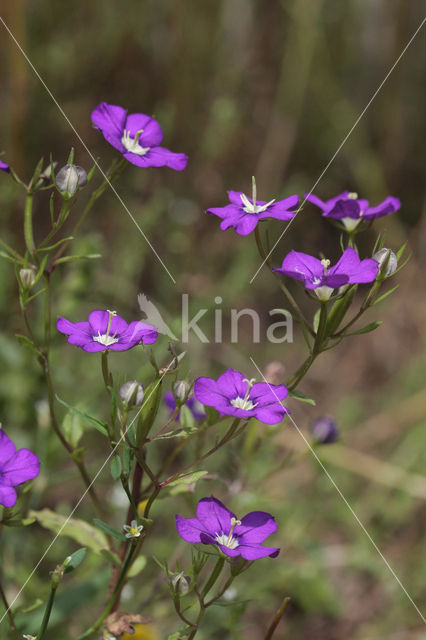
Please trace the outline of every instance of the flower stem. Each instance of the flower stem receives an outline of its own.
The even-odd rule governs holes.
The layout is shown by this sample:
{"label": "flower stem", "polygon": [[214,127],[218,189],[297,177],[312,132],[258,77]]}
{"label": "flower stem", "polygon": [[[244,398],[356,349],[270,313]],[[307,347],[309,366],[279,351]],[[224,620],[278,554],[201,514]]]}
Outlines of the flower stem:
{"label": "flower stem", "polygon": [[40,629],[36,637],[36,640],[42,640],[47,629],[55,597],[57,588],[57,585],[52,584],[49,597],[44,614]]}
{"label": "flower stem", "polygon": [[10,607],[6,596],[2,586],[0,582],[0,596],[5,606],[7,615],[8,615],[10,626],[14,635],[17,640],[20,640],[21,637],[16,628],[16,627],[13,614]]}
{"label": "flower stem", "polygon": [[137,548],[136,544],[132,543],[128,554],[113,592],[103,612],[96,622],[85,632],[76,639],[79,640],[83,640],[91,636],[99,629],[111,610],[115,602],[117,596],[121,589],[122,585],[125,581],[127,572],[131,564],[132,558]]}
{"label": "flower stem", "polygon": [[24,219],[24,236],[25,242],[27,249],[32,256],[35,250],[35,246],[33,232],[32,210],[33,202],[33,194],[28,192],[25,200]]}
{"label": "flower stem", "polygon": [[199,614],[195,623],[193,623],[193,629],[191,633],[188,637],[188,640],[192,640],[196,635],[199,629],[202,620],[205,614],[207,608],[215,599],[206,604],[204,600],[208,593],[214,585],[218,578],[223,568],[225,562],[225,558],[219,557],[214,568],[201,593],[198,595],[200,604],[200,609]]}
{"label": "flower stem", "polygon": [[272,637],[290,601],[290,597],[285,597],[280,607],[276,613],[272,622],[268,629],[266,634],[264,640],[271,640]]}

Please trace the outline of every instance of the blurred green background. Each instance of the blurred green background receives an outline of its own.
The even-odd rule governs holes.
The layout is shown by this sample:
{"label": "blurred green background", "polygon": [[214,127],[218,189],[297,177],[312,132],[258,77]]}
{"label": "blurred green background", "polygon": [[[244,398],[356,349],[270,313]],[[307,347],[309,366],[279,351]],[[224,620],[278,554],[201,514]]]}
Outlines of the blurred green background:
{"label": "blurred green background", "polygon": [[[212,337],[216,295],[223,299],[224,344],[190,342],[186,367],[189,377],[218,374],[229,365],[256,377],[249,355],[262,367],[279,359],[288,376],[306,355],[297,327],[292,345],[251,344],[250,323],[242,324],[239,345],[229,343],[229,309],[255,308],[261,316],[265,335],[269,309],[286,306],[266,268],[249,284],[260,263],[253,238],[220,231],[217,218],[203,214],[207,207],[226,205],[226,189],[250,191],[251,175],[256,175],[259,199],[270,200],[310,190],[423,19],[423,2],[398,0],[185,0],[138,0],[75,2],[15,0],[3,5],[1,15],[69,118],[104,170],[117,154],[90,124],[90,112],[102,100],[156,116],[164,128],[166,148],[189,154],[188,168],[182,174],[166,169],[141,170],[129,165],[115,187],[177,281],[172,282],[111,191],[99,201],[75,243],[74,253],[102,253],[101,260],[76,263],[54,272],[54,313],[77,321],[93,308],[113,308],[126,318],[140,317],[136,295],[142,291],[156,304],[176,334],[180,331],[181,293],[189,293],[191,309],[209,308],[199,326]],[[412,260],[398,276],[400,290],[367,318],[386,320],[377,332],[349,340],[317,361],[300,388],[317,400],[316,408],[292,402],[292,416],[303,431],[317,415],[335,414],[341,428],[341,443],[318,454],[420,609],[424,600],[424,533],[426,391],[424,270],[425,266],[424,125],[425,97],[423,28],[314,190],[325,200],[348,188],[376,204],[389,194],[402,198],[402,211],[381,220],[362,238],[361,247],[368,255],[378,230],[386,234],[386,245],[394,249],[408,239]],[[188,559],[188,548],[179,544],[174,529],[174,513],[189,516],[197,499],[212,492],[241,514],[253,509],[271,510],[280,522],[274,543],[283,547],[279,560],[259,562],[237,585],[237,614],[225,606],[212,614],[199,638],[260,638],[285,595],[293,600],[275,637],[324,640],[406,640],[425,638],[424,624],[321,469],[304,450],[289,424],[284,428],[259,431],[216,459],[208,467],[212,477],[198,484],[195,495],[165,499],[154,513],[157,535],[147,544],[147,555]],[[0,408],[3,425],[19,446],[36,446],[46,465],[37,483],[31,507],[47,506],[67,514],[81,494],[81,484],[56,443],[42,429],[45,393],[37,366],[12,338],[22,325],[12,267],[0,262]],[[21,177],[28,179],[41,154],[65,164],[70,146],[76,147],[76,162],[89,170],[91,159],[4,27],[0,25],[1,114],[0,151]],[[73,638],[96,614],[104,598],[105,563],[92,556],[58,604],[50,637]],[[57,338],[52,360],[59,393],[66,400],[99,415],[106,414],[98,361],[89,369],[87,356]],[[273,253],[277,267],[290,249],[337,258],[339,234],[308,204]],[[153,617],[161,638],[178,627],[170,613],[166,587],[150,593],[159,568],[151,561],[129,591],[122,607]],[[17,561],[14,571],[8,563],[9,597],[13,597],[51,538],[35,526],[2,536],[3,556]],[[7,176],[1,176],[0,201],[3,239],[22,250],[22,195]],[[24,591],[23,604],[47,593],[47,572],[74,548],[66,538],[58,542]],[[148,377],[149,367],[132,351],[122,359],[112,359],[117,380]],[[87,434],[90,466],[94,474],[108,451],[93,433]],[[119,527],[124,513],[106,472],[98,481],[111,498],[112,518]],[[48,196],[40,198],[35,210],[36,237],[48,231]],[[314,305],[294,286],[306,314],[313,316]],[[159,360],[167,360],[165,337],[155,347]],[[280,237],[282,224],[270,222],[271,239]],[[90,505],[84,503],[76,515],[90,519]],[[265,438],[257,453],[257,434]],[[40,609],[33,612],[35,629]]]}

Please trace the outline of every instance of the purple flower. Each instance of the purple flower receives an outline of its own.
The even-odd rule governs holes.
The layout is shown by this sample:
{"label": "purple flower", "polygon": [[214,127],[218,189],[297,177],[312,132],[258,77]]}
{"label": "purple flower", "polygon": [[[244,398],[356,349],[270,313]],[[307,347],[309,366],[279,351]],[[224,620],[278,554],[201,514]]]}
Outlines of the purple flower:
{"label": "purple flower", "polygon": [[10,166],[7,164],[1,161],[0,162],[0,170],[4,172],[9,173],[10,171]]}
{"label": "purple flower", "polygon": [[330,444],[338,440],[339,436],[337,426],[333,418],[329,416],[325,416],[315,420],[311,428],[312,437],[317,443],[322,444]]}
{"label": "purple flower", "polygon": [[[205,418],[206,414],[202,406],[195,397],[191,396],[186,402],[185,405],[189,408],[193,415],[196,420]],[[164,397],[164,401],[171,411],[172,413],[176,407],[176,403],[172,392],[170,391],[165,393]],[[179,420],[180,416],[180,411],[175,419]]]}
{"label": "purple flower", "polygon": [[128,323],[113,311],[95,310],[90,313],[88,321],[73,323],[64,318],[60,317],[57,322],[57,330],[68,336],[68,342],[79,347],[88,352],[99,352],[108,350],[119,351],[125,351],[139,344],[151,344],[155,342],[158,336],[156,328],[152,325],[137,321]]}
{"label": "purple flower", "polygon": [[163,138],[163,132],[161,127],[155,119],[145,114],[137,113],[127,115],[127,111],[122,107],[101,102],[93,111],[91,117],[94,127],[101,131],[105,139],[121,153],[129,162],[140,167],[153,167],[167,166],[175,170],[183,170],[186,166],[188,158],[184,153],[174,153],[167,149],[159,146]]}
{"label": "purple flower", "polygon": [[202,376],[196,380],[194,386],[194,393],[198,401],[207,406],[212,406],[222,415],[229,415],[239,418],[248,419],[254,417],[261,422],[272,425],[282,421],[288,409],[279,403],[288,396],[288,389],[283,385],[273,385],[263,382],[257,383],[244,377],[239,371],[229,369],[216,380]]}
{"label": "purple flower", "polygon": [[14,487],[34,478],[39,474],[40,468],[39,459],[34,453],[29,450],[24,448],[17,451],[15,445],[0,428],[0,504],[8,508],[13,507],[17,499],[17,495]]}
{"label": "purple flower", "polygon": [[312,256],[292,250],[284,259],[281,267],[273,270],[303,282],[307,289],[314,290],[320,300],[328,300],[333,290],[347,284],[366,283],[374,281],[377,275],[379,267],[378,262],[373,259],[367,259],[361,260],[355,250],[348,247],[334,267],[329,268],[330,260],[320,260]]}
{"label": "purple flower", "polygon": [[245,559],[251,561],[267,556],[275,557],[281,552],[279,548],[262,546],[262,542],[270,535],[277,530],[277,525],[273,516],[266,512],[256,511],[249,513],[240,520],[217,499],[212,497],[200,499],[196,511],[196,518],[185,518],[176,514],[176,524],[179,535],[187,542],[211,545],[217,545],[222,553],[229,557],[241,556]]}
{"label": "purple flower", "polygon": [[256,184],[253,177],[253,185],[252,198],[248,198],[244,193],[235,191],[228,191],[229,200],[231,204],[223,207],[213,208],[208,209],[206,213],[216,215],[222,219],[220,226],[221,230],[225,230],[232,226],[239,235],[247,235],[253,232],[259,221],[268,218],[273,218],[281,220],[290,220],[295,214],[295,210],[298,205],[299,199],[297,195],[291,196],[283,200],[276,202],[274,199],[268,202],[256,200]]}
{"label": "purple flower", "polygon": [[325,202],[313,194],[305,194],[305,198],[323,211],[322,215],[325,217],[341,220],[348,231],[352,231],[357,226],[361,220],[372,220],[395,212],[400,208],[401,204],[399,199],[391,196],[387,197],[384,201],[375,207],[370,207],[367,200],[358,198],[357,194],[346,191]]}

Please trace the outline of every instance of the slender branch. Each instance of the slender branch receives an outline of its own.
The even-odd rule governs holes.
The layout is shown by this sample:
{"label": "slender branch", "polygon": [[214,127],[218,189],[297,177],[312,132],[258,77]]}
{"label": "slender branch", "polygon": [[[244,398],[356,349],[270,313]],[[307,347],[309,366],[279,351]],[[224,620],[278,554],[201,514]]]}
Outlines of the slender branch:
{"label": "slender branch", "polygon": [[290,597],[285,597],[280,607],[276,613],[272,622],[266,633],[264,640],[270,640],[272,637],[290,601]]}
{"label": "slender branch", "polygon": [[0,596],[5,606],[6,612],[8,616],[11,629],[16,639],[19,640],[21,639],[21,637],[16,628],[16,627],[13,614],[10,606],[9,606],[7,598],[2,586],[0,582]]}

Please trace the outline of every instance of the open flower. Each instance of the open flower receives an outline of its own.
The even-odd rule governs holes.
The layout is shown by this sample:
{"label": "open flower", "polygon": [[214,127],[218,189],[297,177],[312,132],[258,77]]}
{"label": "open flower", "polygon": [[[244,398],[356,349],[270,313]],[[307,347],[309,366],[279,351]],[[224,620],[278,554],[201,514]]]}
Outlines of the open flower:
{"label": "open flower", "polygon": [[139,113],[127,114],[126,110],[120,106],[112,105],[102,102],[93,110],[91,117],[94,127],[101,131],[105,139],[121,153],[129,162],[140,167],[154,167],[167,166],[175,170],[183,170],[186,166],[188,158],[184,153],[175,153],[165,148],[159,146],[163,138],[163,132],[161,127],[155,119],[147,115]]}
{"label": "open flower", "polygon": [[193,543],[200,543],[208,545],[217,545],[222,553],[229,557],[241,556],[245,559],[251,561],[264,557],[276,557],[281,549],[273,547],[266,547],[261,544],[266,538],[277,530],[277,525],[273,516],[266,512],[256,511],[249,513],[240,520],[217,499],[212,496],[199,501],[196,511],[196,518],[185,518],[176,514],[176,524],[178,533],[185,541]]}
{"label": "open flower", "polygon": [[126,533],[125,532],[125,537],[129,539],[139,538],[143,529],[143,525],[138,525],[136,520],[132,520],[130,525],[123,525],[123,528]]}
{"label": "open flower", "polygon": [[212,406],[223,415],[229,415],[239,418],[248,419],[254,417],[261,422],[268,424],[276,424],[282,421],[288,409],[279,403],[288,396],[288,389],[283,385],[273,385],[263,382],[257,383],[253,380],[249,380],[236,370],[229,369],[216,380],[206,377],[201,377],[196,380],[194,386],[194,394],[198,401],[207,406]]}
{"label": "open flower", "polygon": [[108,350],[117,351],[125,351],[139,344],[153,344],[159,336],[155,326],[138,321],[134,321],[129,324],[114,311],[96,310],[90,313],[88,321],[74,323],[62,317],[57,320],[57,330],[68,336],[69,343],[80,347],[87,352],[99,352]]}
{"label": "open flower", "polygon": [[[196,398],[192,396],[185,402],[185,406],[187,406],[193,415],[195,420],[203,419],[206,415],[203,407],[200,403]],[[167,406],[172,413],[176,407],[175,397],[174,399],[173,393],[171,391],[164,393],[164,401]],[[180,411],[177,415],[176,420],[179,420],[180,416]]]}
{"label": "open flower", "polygon": [[215,215],[222,219],[220,226],[221,230],[225,230],[232,226],[239,235],[247,235],[254,231],[259,221],[268,218],[273,218],[286,221],[291,219],[295,214],[295,210],[298,205],[299,199],[296,194],[280,201],[271,200],[269,202],[256,200],[256,184],[253,178],[252,198],[247,197],[244,193],[235,191],[228,191],[229,200],[231,204],[221,207],[208,209],[207,213]]}
{"label": "open flower", "polygon": [[24,448],[17,451],[15,445],[8,437],[0,427],[0,504],[8,508],[13,507],[17,499],[17,495],[14,487],[34,478],[39,474],[40,468],[39,459],[34,453],[29,450]]}
{"label": "open flower", "polygon": [[348,231],[352,231],[363,219],[370,220],[393,213],[399,209],[401,205],[400,199],[390,196],[381,203],[374,207],[370,207],[367,200],[358,198],[358,194],[351,192],[345,191],[330,200],[324,201],[312,194],[305,194],[306,199],[318,207],[323,211],[322,215],[325,217],[336,219],[341,221]]}
{"label": "open flower", "polygon": [[4,172],[9,173],[10,171],[10,166],[8,164],[1,161],[0,162],[0,170]]}
{"label": "open flower", "polygon": [[379,266],[377,261],[373,259],[367,259],[361,260],[355,250],[348,247],[334,267],[330,267],[330,260],[320,260],[312,256],[292,250],[284,259],[281,267],[273,270],[303,282],[307,289],[314,290],[319,299],[324,301],[329,299],[334,289],[347,284],[366,283],[374,281],[377,275]]}

